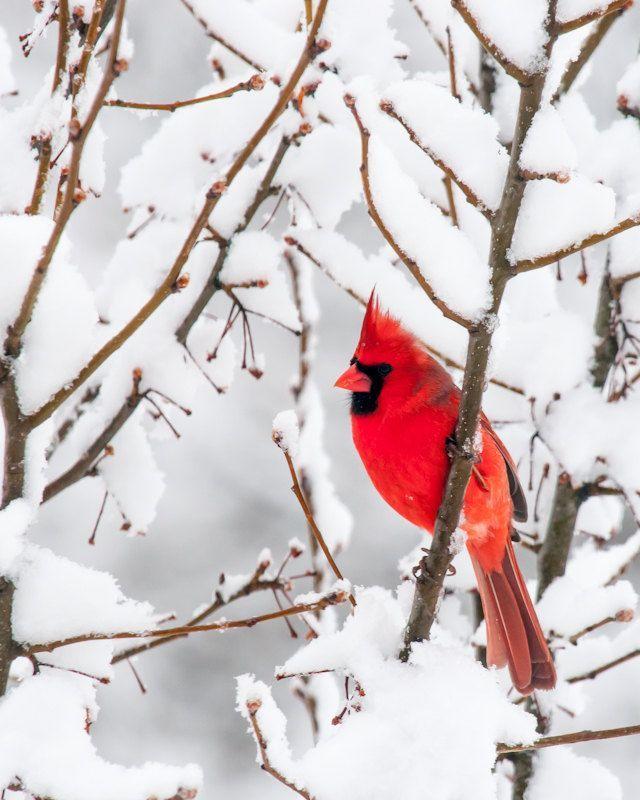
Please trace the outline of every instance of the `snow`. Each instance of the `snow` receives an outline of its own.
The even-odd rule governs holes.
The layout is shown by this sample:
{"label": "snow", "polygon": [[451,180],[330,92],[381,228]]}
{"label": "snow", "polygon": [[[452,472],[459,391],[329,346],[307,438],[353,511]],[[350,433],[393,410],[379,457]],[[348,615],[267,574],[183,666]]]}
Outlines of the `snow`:
{"label": "snow", "polygon": [[7,35],[5,29],[0,26],[0,98],[4,95],[10,94],[16,90],[16,84],[11,69],[12,53]]}
{"label": "snow", "polygon": [[582,242],[593,234],[604,232],[613,227],[615,220],[615,195],[612,189],[590,181],[583,175],[575,174],[568,183],[561,184],[549,179],[527,182],[510,252],[512,263],[541,257]]}
{"label": "snow", "polygon": [[[437,208],[422,197],[411,177],[401,170],[391,151],[374,137],[370,145],[370,158],[369,175],[374,203],[381,217],[402,250],[416,263],[438,298],[455,311],[471,320],[479,319],[490,302],[488,268],[481,260],[470,242],[460,230],[452,226]],[[408,220],[421,223],[408,226]]]}
{"label": "snow", "polygon": [[272,429],[272,437],[281,450],[295,458],[298,449],[300,432],[298,418],[294,410],[286,410],[278,413],[273,420]]}
{"label": "snow", "polygon": [[527,792],[527,800],[561,800],[571,794],[579,795],[583,800],[622,800],[622,791],[619,780],[606,768],[593,759],[575,754],[570,747],[544,749],[538,753],[536,759],[536,767]]}
{"label": "snow", "polygon": [[23,681],[0,705],[0,785],[7,786],[17,778],[26,791],[36,796],[53,797],[63,800],[146,800],[152,796],[162,800],[193,798],[201,786],[202,774],[198,766],[173,767],[156,763],[148,763],[140,767],[126,767],[108,762],[98,755],[90,737],[88,726],[94,721],[97,713],[94,687],[87,679],[72,675],[48,672]]}
{"label": "snow", "polygon": [[532,73],[538,70],[544,63],[544,45],[546,40],[544,24],[547,14],[547,0],[464,0],[464,4],[477,22],[479,28],[495,45],[507,59],[524,71]]}
{"label": "snow", "polygon": [[640,58],[638,58],[629,65],[620,79],[616,87],[618,98],[618,105],[621,109],[636,110],[640,109]]}
{"label": "snow", "polygon": [[505,149],[497,142],[498,128],[494,120],[479,109],[472,109],[453,98],[449,91],[425,80],[409,80],[390,86],[384,93],[384,100],[390,102],[405,124],[414,131],[419,141],[432,157],[444,163],[479,199],[486,209],[494,211],[499,205],[508,164],[508,156]]}
{"label": "snow", "polygon": [[18,642],[36,644],[92,633],[114,633],[122,631],[145,631],[156,627],[158,617],[149,603],[141,603],[125,598],[113,576],[81,565],[55,554],[47,549],[29,545],[24,552],[17,576],[13,612],[13,624],[14,636]]}
{"label": "snow", "polygon": [[577,167],[577,154],[576,149],[566,130],[559,112],[553,106],[549,105],[538,110],[524,142],[519,163],[521,169],[531,172],[539,176],[557,174],[566,182],[569,178],[569,172]]}
{"label": "snow", "polygon": [[286,735],[286,721],[274,702],[268,687],[247,675],[238,680],[238,708],[247,719],[246,703],[259,703],[256,719],[267,742],[267,754],[274,764],[287,778],[319,800],[339,797],[362,798],[374,796],[382,800],[398,797],[423,798],[425,784],[439,798],[494,798],[496,789],[493,773],[496,741],[530,741],[536,736],[533,718],[506,700],[491,673],[484,671],[468,653],[441,634],[441,641],[415,645],[408,665],[396,660],[405,620],[395,597],[378,587],[357,592],[357,607],[339,632],[320,635],[292,657],[280,671],[291,672],[325,668],[339,669],[354,677],[361,692],[356,689],[339,724],[325,730],[318,743],[294,761]]}

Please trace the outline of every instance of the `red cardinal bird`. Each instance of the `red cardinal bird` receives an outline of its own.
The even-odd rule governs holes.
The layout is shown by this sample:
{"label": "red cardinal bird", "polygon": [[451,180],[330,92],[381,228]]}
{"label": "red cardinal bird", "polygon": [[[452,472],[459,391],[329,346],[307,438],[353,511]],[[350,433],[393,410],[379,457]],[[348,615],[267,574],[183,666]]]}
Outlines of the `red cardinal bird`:
{"label": "red cardinal bird", "polygon": [[[354,444],[375,487],[387,503],[410,522],[432,534],[450,464],[446,443],[454,434],[461,394],[445,369],[429,356],[418,339],[402,327],[399,321],[381,310],[372,293],[365,315],[360,339],[349,369],[336,381],[336,386],[351,391],[351,415]],[[466,492],[461,525],[467,536],[467,547],[474,567],[487,626],[487,663],[500,667],[508,664],[513,684],[524,695],[535,689],[551,689],[557,681],[553,661],[515,557],[511,539],[512,519],[527,520],[526,500],[511,457],[483,414],[481,418],[482,451]]]}

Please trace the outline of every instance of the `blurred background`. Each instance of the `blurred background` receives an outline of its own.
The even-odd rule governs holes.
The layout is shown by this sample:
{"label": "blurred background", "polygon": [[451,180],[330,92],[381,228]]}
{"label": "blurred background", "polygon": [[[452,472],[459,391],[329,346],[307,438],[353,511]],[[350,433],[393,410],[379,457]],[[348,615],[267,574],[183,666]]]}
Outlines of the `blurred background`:
{"label": "blurred background", "polygon": [[[191,414],[180,423],[181,439],[165,438],[154,449],[168,485],[148,536],[128,538],[120,529],[120,516],[109,504],[101,522],[95,548],[86,545],[102,501],[102,490],[87,479],[45,505],[31,538],[61,554],[115,574],[127,596],[152,602],[159,611],[175,611],[180,621],[209,599],[220,573],[250,572],[262,547],[270,547],[278,564],[294,534],[306,541],[305,521],[289,489],[289,478],[282,456],[271,442],[271,421],[277,412],[292,405],[289,386],[297,366],[297,340],[269,324],[255,323],[256,347],[266,355],[266,371],[260,382],[242,372],[226,395],[218,396],[204,385]],[[101,713],[92,733],[101,755],[125,765],[151,761],[200,763],[206,776],[202,798],[280,798],[291,794],[254,766],[254,745],[234,707],[234,676],[249,671],[267,682],[296,646],[279,620],[247,631],[196,635],[140,657],[137,665],[148,691],[143,695],[126,663],[117,666],[114,683],[99,690]],[[355,583],[397,586],[397,560],[416,544],[416,532],[386,507],[369,484],[351,443],[346,397],[331,385],[350,359],[362,316],[353,301],[319,274],[314,277],[322,309],[315,374],[326,408],[326,445],[333,462],[333,480],[355,519],[352,545],[339,559],[345,574]],[[190,97],[212,78],[207,56],[211,43],[178,0],[131,0],[126,14],[135,45],[135,56],[118,85],[119,96],[128,99],[165,102]],[[128,221],[116,194],[120,170],[158,125],[161,117],[140,118],[120,109],[106,109],[100,119],[107,136],[107,184],[101,201],[83,204],[71,219],[70,236],[74,244],[73,258],[95,286]],[[636,51],[637,18],[627,15],[612,31],[593,60],[586,92],[601,125],[615,119],[615,82]],[[21,93],[6,102],[12,108],[39,88],[54,58],[54,31],[25,60],[20,53],[17,36],[31,28],[33,13],[29,0],[2,0],[0,22],[15,45],[13,67]],[[639,685],[640,665],[632,662],[600,677],[590,708],[576,723],[581,728],[630,724],[640,721],[640,702],[628,684]],[[627,798],[636,797],[640,778],[639,739],[579,746],[578,754],[597,756],[622,779]],[[394,21],[416,67],[442,69],[443,61],[408,3],[397,0]],[[274,693],[289,717],[291,742],[301,750],[312,742],[308,718],[286,685],[278,685]],[[340,229],[369,252],[379,249],[382,240],[360,209],[346,216]],[[273,610],[273,598],[265,593],[236,604],[227,613],[232,617]]]}

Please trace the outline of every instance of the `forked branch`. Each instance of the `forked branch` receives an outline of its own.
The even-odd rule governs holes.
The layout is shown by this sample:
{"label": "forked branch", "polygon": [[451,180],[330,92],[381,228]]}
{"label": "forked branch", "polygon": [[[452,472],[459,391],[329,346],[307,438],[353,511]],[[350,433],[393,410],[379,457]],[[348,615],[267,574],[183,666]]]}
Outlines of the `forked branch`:
{"label": "forked branch", "polygon": [[468,329],[473,325],[470,321],[453,310],[439,298],[434,290],[422,273],[418,265],[401,247],[383,220],[376,206],[371,188],[369,170],[369,147],[370,133],[364,125],[356,107],[355,100],[351,95],[345,95],[345,103],[350,108],[359,130],[361,142],[361,160],[360,173],[365,197],[369,214],[385,239],[409,271],[428,297],[446,318]]}

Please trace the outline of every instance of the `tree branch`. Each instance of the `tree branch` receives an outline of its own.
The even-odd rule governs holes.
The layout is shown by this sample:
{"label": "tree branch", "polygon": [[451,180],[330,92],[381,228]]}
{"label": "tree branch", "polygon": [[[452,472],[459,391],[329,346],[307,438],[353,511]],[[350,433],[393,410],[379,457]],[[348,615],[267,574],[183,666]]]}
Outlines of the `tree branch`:
{"label": "tree branch", "polygon": [[354,98],[349,95],[345,95],[345,102],[352,112],[360,133],[361,143],[361,156],[362,160],[360,170],[362,183],[369,214],[387,242],[405,265],[428,297],[446,318],[468,329],[471,327],[471,322],[451,309],[437,295],[422,273],[416,262],[405,253],[383,221],[376,207],[371,189],[369,177],[369,132],[364,126],[356,107]]}
{"label": "tree branch", "polygon": [[187,625],[143,632],[123,632],[108,634],[87,634],[75,636],[43,644],[38,644],[26,646],[23,651],[23,655],[34,655],[41,652],[50,652],[56,649],[73,644],[97,641],[110,641],[126,639],[155,638],[162,638],[184,636],[199,632],[222,631],[240,628],[250,628],[263,622],[304,613],[309,613],[346,602],[348,596],[345,592],[337,591],[328,594],[316,601],[309,603],[301,603],[288,608],[265,614],[244,619],[216,622],[207,624]]}
{"label": "tree branch", "polygon": [[392,118],[398,121],[407,132],[411,141],[419,147],[433,162],[437,166],[441,169],[445,176],[454,182],[461,190],[469,202],[483,214],[489,221],[493,215],[491,211],[484,206],[482,202],[468,185],[464,183],[448,165],[435,155],[435,153],[426,145],[422,143],[415,132],[389,101],[383,100],[380,105],[381,110]]}
{"label": "tree branch", "polygon": [[84,122],[76,133],[71,129],[72,152],[69,164],[64,198],[48,241],[37,264],[17,317],[9,327],[4,347],[6,355],[14,358],[19,355],[24,331],[29,323],[43,283],[52,259],[67,223],[76,205],[75,194],[79,177],[81,158],[86,141],[113,81],[119,73],[116,66],[118,49],[124,16],[126,0],[119,0],[109,55],[102,80]]}
{"label": "tree branch", "polygon": [[561,249],[553,253],[527,260],[518,261],[515,267],[516,271],[520,273],[543,267],[556,262],[568,256],[572,255],[598,243],[605,241],[614,236],[627,230],[640,225],[640,213],[636,215],[626,218],[617,223],[607,231],[591,235],[580,242],[571,245]]}
{"label": "tree branch", "polygon": [[592,670],[567,679],[567,683],[575,683],[594,679],[601,674],[611,669],[635,658],[640,655],[640,648],[639,648],[602,665]]}
{"label": "tree branch", "polygon": [[609,5],[603,8],[596,9],[580,17],[557,24],[557,34],[565,34],[571,31],[575,30],[603,17],[613,14],[616,12],[624,10],[632,5],[633,0],[614,0]]}
{"label": "tree branch", "polygon": [[603,740],[640,734],[640,725],[622,727],[592,731],[588,730],[554,736],[543,737],[528,745],[513,745],[497,744],[497,754],[501,755],[509,753],[515,753],[546,748],[561,745]]}
{"label": "tree branch", "polygon": [[65,75],[67,68],[67,60],[69,41],[69,22],[70,20],[68,0],[59,0],[57,12],[58,20],[58,41],[52,89],[52,95],[61,83],[63,75]]}
{"label": "tree branch", "polygon": [[[451,538],[458,525],[466,491],[476,457],[474,445],[485,382],[493,331],[490,321],[498,313],[505,287],[513,272],[508,256],[526,184],[519,171],[519,161],[523,143],[541,102],[546,75],[546,68],[520,87],[520,99],[509,164],[499,208],[491,222],[490,266],[493,302],[484,320],[469,330],[469,340],[461,395],[455,432],[455,448],[436,522],[430,552],[421,560],[413,601],[400,658],[404,661],[408,660],[412,643],[429,638],[444,580],[454,554],[451,547]],[[545,51],[548,63],[554,41],[555,0],[550,0]]]}
{"label": "tree branch", "polygon": [[106,101],[102,104],[106,107],[115,107],[148,110],[168,111],[172,113],[179,108],[195,105],[215,100],[227,98],[239,92],[246,91],[259,91],[263,89],[265,84],[263,79],[260,75],[256,74],[249,79],[241,82],[222,91],[200,97],[169,103],[150,103],[127,101],[118,99]]}
{"label": "tree branch", "polygon": [[[294,247],[332,280],[334,284],[344,291],[358,303],[365,307],[368,301],[366,297],[359,295],[356,291],[340,282],[327,266],[325,265],[297,240],[292,235],[288,235],[284,238],[287,244]],[[464,369],[463,365],[428,343],[421,339],[422,343],[426,350],[439,360],[446,366],[461,371]],[[491,377],[488,382],[508,391],[524,396],[525,393],[523,389],[503,381],[497,378]]]}
{"label": "tree branch", "polygon": [[529,83],[534,76],[519,67],[508,59],[505,55],[491,40],[481,29],[477,21],[463,0],[451,0],[452,7],[458,12],[484,48],[503,68],[508,74],[522,84]]}
{"label": "tree branch", "polygon": [[185,7],[202,27],[205,31],[207,36],[220,44],[230,52],[250,66],[258,71],[263,72],[264,68],[236,47],[222,37],[211,30],[204,19],[198,15],[192,5],[186,0],[180,0]]}
{"label": "tree branch", "polygon": [[259,750],[262,763],[261,768],[281,783],[307,800],[315,800],[306,789],[302,789],[297,786],[271,765],[268,755],[268,743],[263,734],[257,720],[257,713],[261,706],[260,700],[250,700],[246,705],[255,740]]}
{"label": "tree branch", "polygon": [[[190,628],[199,624],[222,608],[240,599],[265,590],[277,590],[284,586],[282,577],[270,578],[264,576],[269,564],[268,562],[261,562],[248,581],[225,600],[220,593],[216,592],[215,600],[188,621],[184,626]],[[115,664],[180,638],[184,638],[187,634],[182,633],[155,639],[147,643],[132,647],[115,654],[110,663]]]}
{"label": "tree branch", "polygon": [[626,9],[626,6],[617,11],[606,15],[600,18],[593,30],[583,42],[580,51],[575,60],[569,62],[562,77],[558,87],[552,99],[554,104],[559,98],[568,92],[610,28]]}
{"label": "tree branch", "polygon": [[314,46],[315,38],[325,13],[328,0],[320,0],[313,23],[309,31],[302,54],[272,109],[238,155],[222,180],[215,181],[207,193],[206,200],[169,272],[156,291],[128,323],[97,352],[71,381],[60,389],[38,410],[29,417],[30,427],[35,427],[44,421],[72,394],[116,351],[130,338],[176,288],[176,282],[200,234],[223,193],[232,182],[288,105],[300,78],[316,53]]}

